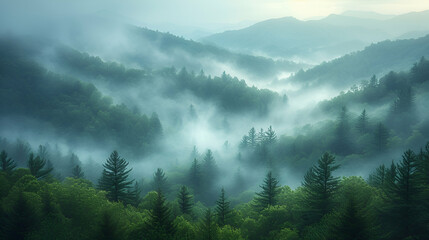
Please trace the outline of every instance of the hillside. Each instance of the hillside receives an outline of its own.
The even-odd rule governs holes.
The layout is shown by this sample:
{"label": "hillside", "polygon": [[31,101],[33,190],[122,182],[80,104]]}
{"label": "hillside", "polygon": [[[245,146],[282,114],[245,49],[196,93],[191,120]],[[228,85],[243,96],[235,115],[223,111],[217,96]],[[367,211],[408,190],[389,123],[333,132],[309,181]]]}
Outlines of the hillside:
{"label": "hillside", "polygon": [[391,71],[399,71],[406,70],[411,65],[422,57],[429,57],[429,34],[428,36],[416,39],[389,41],[385,41],[368,46],[364,50],[352,53],[331,61],[323,63],[313,68],[304,71],[300,71],[290,78],[294,82],[309,86],[333,86],[344,89],[350,87],[355,84],[358,85],[363,80],[368,79],[373,75],[381,75]]}

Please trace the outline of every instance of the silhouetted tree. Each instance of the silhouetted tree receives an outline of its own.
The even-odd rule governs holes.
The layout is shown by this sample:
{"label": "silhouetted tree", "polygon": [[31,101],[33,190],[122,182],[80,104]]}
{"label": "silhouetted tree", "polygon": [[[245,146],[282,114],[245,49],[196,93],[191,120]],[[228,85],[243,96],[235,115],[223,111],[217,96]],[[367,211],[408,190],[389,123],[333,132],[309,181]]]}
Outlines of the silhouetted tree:
{"label": "silhouetted tree", "polygon": [[165,178],[165,174],[162,168],[157,168],[157,171],[154,173],[153,178],[153,189],[159,189],[163,192],[167,192],[168,191],[167,178],[166,176]]}
{"label": "silhouetted tree", "polygon": [[360,115],[357,120],[356,127],[356,128],[360,134],[364,134],[368,133],[369,129],[369,123],[368,116],[365,109],[364,109]]}
{"label": "silhouetted tree", "polygon": [[72,170],[72,177],[78,179],[78,178],[82,178],[84,177],[84,173],[79,165],[76,165]]}
{"label": "silhouetted tree", "polygon": [[188,189],[186,186],[181,186],[180,190],[177,197],[178,199],[179,207],[182,214],[191,214],[192,212],[193,202],[193,198]]}
{"label": "silhouetted tree", "polygon": [[15,161],[14,163],[13,159],[9,158],[8,157],[7,153],[3,150],[0,154],[0,157],[1,171],[6,172],[8,174],[10,174],[16,166]]}
{"label": "silhouetted tree", "polygon": [[348,112],[347,107],[343,106],[339,116],[338,117],[336,125],[335,133],[335,137],[333,149],[334,149],[336,153],[343,155],[344,155],[348,154],[352,152],[352,146],[350,134],[350,129]]}
{"label": "silhouetted tree", "polygon": [[130,200],[129,202],[130,204],[136,207],[138,207],[138,206],[142,200],[141,195],[142,191],[140,186],[138,182],[136,181],[134,184],[133,188],[128,192]]}
{"label": "silhouetted tree", "polygon": [[202,174],[200,164],[199,164],[197,159],[195,157],[194,159],[191,166],[191,167],[189,171],[189,183],[196,193],[200,193],[201,191],[201,186]]}
{"label": "silhouetted tree", "polygon": [[387,170],[384,164],[383,164],[376,169],[375,172],[370,174],[369,176],[368,183],[372,186],[376,187],[381,188],[385,185],[385,181],[387,172]]}
{"label": "silhouetted tree", "polygon": [[229,218],[231,213],[230,204],[230,202],[226,200],[225,191],[223,187],[221,190],[221,194],[216,202],[216,206],[215,210],[217,217],[219,226],[222,227],[227,224]]}
{"label": "silhouetted tree", "polygon": [[36,177],[38,179],[42,179],[46,177],[52,172],[53,168],[45,168],[46,161],[38,156],[34,157],[34,155],[32,152],[29,157],[28,163],[28,167],[32,175]]}
{"label": "silhouetted tree", "polygon": [[389,136],[389,133],[387,128],[381,123],[378,123],[374,132],[374,144],[376,151],[380,152],[384,151],[387,147],[387,140]]}
{"label": "silhouetted tree", "polygon": [[125,159],[120,157],[117,151],[115,149],[103,165],[104,168],[100,180],[99,178],[98,188],[107,192],[107,198],[112,201],[118,202],[119,201],[126,203],[129,201],[129,197],[128,190],[130,186],[134,180],[128,181],[128,175],[132,169],[127,169],[128,163]]}
{"label": "silhouetted tree", "polygon": [[266,143],[271,144],[275,143],[277,139],[277,136],[275,132],[272,128],[272,126],[269,126],[269,127],[266,132],[265,135],[265,139]]}
{"label": "silhouetted tree", "polygon": [[279,183],[277,179],[276,178],[272,176],[272,172],[270,171],[269,171],[266,176],[263,183],[260,187],[262,188],[262,192],[256,193],[257,196],[255,200],[256,200],[257,208],[262,209],[263,209],[269,206],[273,206],[276,205],[277,201],[277,197],[280,192],[280,189],[278,183]]}

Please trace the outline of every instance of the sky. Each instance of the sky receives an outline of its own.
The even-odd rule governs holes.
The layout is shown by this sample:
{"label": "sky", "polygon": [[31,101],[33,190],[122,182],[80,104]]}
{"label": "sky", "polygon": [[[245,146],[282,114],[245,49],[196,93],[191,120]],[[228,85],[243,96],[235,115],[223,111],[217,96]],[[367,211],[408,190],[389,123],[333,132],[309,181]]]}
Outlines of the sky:
{"label": "sky", "polygon": [[345,11],[371,11],[386,14],[400,14],[415,11],[429,10],[429,1],[425,0],[218,0],[214,1],[202,0],[79,0],[40,0],[36,1],[22,0],[0,0],[0,20],[9,24],[32,24],[38,20],[55,21],[62,18],[90,15],[112,16],[125,22],[156,29],[163,31],[185,31],[218,32],[233,29],[241,28],[266,19],[292,16],[302,20],[322,17],[334,13],[341,13]]}

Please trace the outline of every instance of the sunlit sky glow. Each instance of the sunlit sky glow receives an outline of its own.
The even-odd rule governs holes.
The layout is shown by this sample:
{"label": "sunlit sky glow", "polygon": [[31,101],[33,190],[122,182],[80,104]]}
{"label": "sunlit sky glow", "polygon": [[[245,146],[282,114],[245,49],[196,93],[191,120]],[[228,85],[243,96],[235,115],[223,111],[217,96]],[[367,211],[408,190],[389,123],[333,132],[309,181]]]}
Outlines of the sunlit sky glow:
{"label": "sunlit sky glow", "polygon": [[47,16],[59,18],[63,16],[81,14],[102,14],[116,17],[135,24],[155,28],[162,28],[166,26],[175,26],[190,27],[210,31],[225,30],[229,28],[242,27],[265,19],[291,16],[301,19],[308,19],[326,16],[333,13],[341,13],[345,11],[369,11],[387,14],[399,14],[414,11],[423,11],[429,9],[429,1],[425,0],[218,0],[214,1],[200,0],[129,0],[125,1],[111,0],[76,0],[72,1],[58,0],[41,0],[37,1],[17,0],[1,0],[0,21],[6,18],[19,20],[19,18],[43,18]]}

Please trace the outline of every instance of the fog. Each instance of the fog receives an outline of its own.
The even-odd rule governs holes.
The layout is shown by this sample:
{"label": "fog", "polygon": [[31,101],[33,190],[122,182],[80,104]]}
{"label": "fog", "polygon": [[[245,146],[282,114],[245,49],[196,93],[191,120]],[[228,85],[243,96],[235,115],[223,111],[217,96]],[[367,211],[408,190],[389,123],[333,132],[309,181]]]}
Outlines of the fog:
{"label": "fog", "polygon": [[[30,62],[48,70],[50,78],[63,82],[79,82],[92,85],[101,93],[100,102],[106,102],[102,110],[90,110],[100,115],[110,106],[124,104],[123,109],[142,122],[160,119],[162,133],[147,140],[137,150],[122,142],[121,128],[114,125],[106,127],[106,133],[96,135],[93,130],[79,127],[71,120],[64,126],[43,117],[46,112],[36,114],[26,111],[1,115],[0,120],[0,135],[4,149],[11,150],[11,157],[17,157],[15,150],[19,141],[27,142],[34,153],[41,144],[59,158],[51,160],[60,179],[68,176],[70,155],[76,154],[87,178],[96,184],[102,170],[102,165],[114,149],[130,163],[132,178],[142,182],[148,192],[156,168],[163,168],[173,187],[188,183],[187,176],[194,157],[202,164],[207,150],[211,150],[220,173],[213,187],[217,192],[223,185],[235,197],[248,190],[256,192],[267,171],[273,171],[282,184],[295,188],[300,186],[305,173],[325,151],[333,151],[342,167],[336,174],[340,176],[358,175],[366,178],[377,166],[399,160],[402,152],[411,147],[417,151],[429,138],[424,127],[429,117],[423,114],[428,95],[424,90],[416,91],[414,103],[417,118],[411,124],[403,120],[404,128],[388,121],[395,98],[393,90],[380,97],[380,101],[355,101],[351,87],[364,79],[357,77],[349,83],[338,86],[331,84],[313,85],[291,79],[301,70],[308,70],[319,63],[339,56],[323,55],[316,51],[305,59],[300,55],[283,58],[274,58],[265,54],[240,53],[161,32],[172,25],[152,31],[151,27],[160,26],[161,19],[145,22],[149,16],[138,18],[150,11],[143,8],[141,13],[134,9],[128,17],[112,10],[117,6],[121,11],[130,10],[131,6],[109,5],[109,9],[98,8],[99,2],[90,2],[85,9],[76,3],[41,1],[36,9],[25,7],[23,0],[8,4],[0,13],[0,35],[4,55],[11,41],[23,52],[16,60],[17,65]],[[389,138],[382,150],[374,150],[366,140],[373,132],[360,135],[351,127],[350,134],[359,147],[348,152],[341,152],[335,141],[342,106],[347,106],[348,124],[354,126],[362,110],[366,109],[373,129],[380,122],[385,122],[389,129]],[[275,143],[267,144],[262,139],[257,147],[243,146],[242,139],[252,128],[266,135],[272,126],[276,134]],[[209,24],[212,19],[201,21],[207,28],[194,28],[200,31],[210,33],[249,26],[255,19],[235,23],[229,18],[229,25]],[[60,99],[78,110],[87,103],[74,103],[72,94],[78,87],[70,87],[70,96]],[[44,90],[61,94],[60,87],[44,86]],[[185,26],[191,22],[185,20],[176,24]],[[184,31],[192,32],[194,27],[183,27]],[[191,156],[195,146],[200,154]],[[97,93],[91,93],[89,100],[97,97]],[[239,177],[244,179],[245,185],[237,181]],[[378,72],[380,78],[385,73],[383,69]],[[199,12],[196,17],[203,16],[205,12]],[[20,167],[25,167],[25,163],[20,161]],[[152,3],[144,2],[143,7]],[[189,33],[193,37],[199,34]]]}

